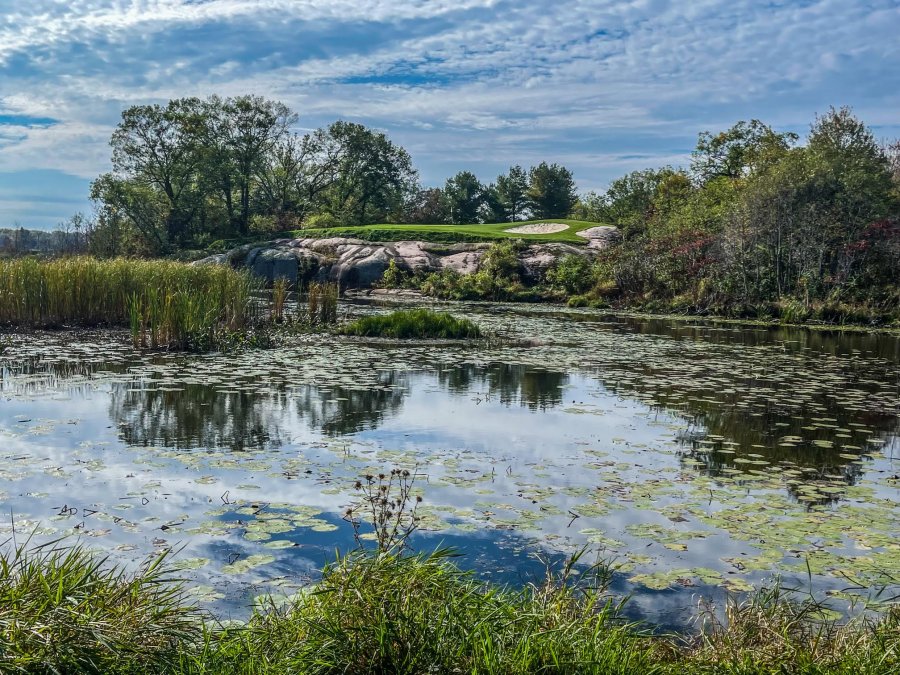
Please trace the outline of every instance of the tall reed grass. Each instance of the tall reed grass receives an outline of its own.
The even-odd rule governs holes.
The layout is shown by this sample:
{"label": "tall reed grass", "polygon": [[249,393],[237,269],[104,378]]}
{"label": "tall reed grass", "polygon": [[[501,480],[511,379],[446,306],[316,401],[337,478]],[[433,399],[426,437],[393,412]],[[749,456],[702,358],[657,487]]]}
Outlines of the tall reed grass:
{"label": "tall reed grass", "polygon": [[47,261],[28,258],[0,261],[0,324],[35,327],[80,326],[130,326],[136,346],[187,348],[209,344],[217,331],[239,331],[248,327],[259,317],[252,295],[262,286],[248,273],[221,266],[193,266],[177,262],[116,259],[102,260],[86,257],[73,257]]}
{"label": "tall reed grass", "polygon": [[[339,284],[331,282],[311,283],[308,289],[307,298],[306,317],[299,317],[311,325],[331,325],[336,323],[338,318],[338,301],[340,293]],[[298,306],[298,310],[302,312],[302,308]]]}

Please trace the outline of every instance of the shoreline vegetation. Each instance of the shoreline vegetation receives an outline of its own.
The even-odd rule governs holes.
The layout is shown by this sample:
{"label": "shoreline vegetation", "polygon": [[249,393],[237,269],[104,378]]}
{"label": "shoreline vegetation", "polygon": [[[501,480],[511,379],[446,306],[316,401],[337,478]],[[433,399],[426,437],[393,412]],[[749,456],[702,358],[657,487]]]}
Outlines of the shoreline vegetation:
{"label": "shoreline vegetation", "polygon": [[41,261],[31,258],[20,258],[0,262],[0,325],[33,328],[76,327],[129,327],[135,348],[207,351],[248,339],[253,342],[254,330],[260,326],[260,313],[252,297],[262,286],[248,271],[237,271],[224,267],[202,267],[161,260],[100,259],[80,256]]}
{"label": "shoreline vegetation", "polygon": [[698,631],[693,634],[659,634],[649,626],[624,619],[623,604],[606,592],[611,570],[603,564],[578,568],[578,554],[541,580],[516,589],[486,584],[454,564],[454,551],[439,550],[429,554],[404,553],[399,549],[351,552],[326,565],[319,582],[289,599],[259,599],[247,622],[221,622],[195,604],[167,553],[147,561],[137,572],[127,572],[80,545],[58,542],[0,552],[0,673],[214,674],[324,673],[517,673],[727,674],[893,675],[900,666],[900,612],[896,606],[881,616],[835,621],[822,603],[775,586],[729,602],[720,621],[711,611],[698,611]]}
{"label": "shoreline vegetation", "polygon": [[452,548],[423,553],[410,552],[410,536],[419,528],[420,491],[414,489],[416,471],[393,469],[389,474],[367,475],[356,482],[357,500],[346,509],[343,519],[351,525],[358,547],[323,566],[320,580],[288,598],[265,596],[254,601],[248,621],[220,621],[193,601],[169,549],[130,572],[81,544],[58,538],[42,544],[2,542],[0,551],[0,673],[65,673],[217,675],[439,673],[682,675],[773,675],[780,673],[819,675],[893,675],[900,666],[900,606],[893,604],[879,617],[863,614],[842,623],[825,603],[775,584],[729,601],[721,614],[701,603],[695,633],[665,634],[624,617],[626,602],[608,592],[616,567],[610,561],[586,562],[584,548],[556,566],[547,563],[545,577],[517,588],[480,581],[473,573],[459,569]]}

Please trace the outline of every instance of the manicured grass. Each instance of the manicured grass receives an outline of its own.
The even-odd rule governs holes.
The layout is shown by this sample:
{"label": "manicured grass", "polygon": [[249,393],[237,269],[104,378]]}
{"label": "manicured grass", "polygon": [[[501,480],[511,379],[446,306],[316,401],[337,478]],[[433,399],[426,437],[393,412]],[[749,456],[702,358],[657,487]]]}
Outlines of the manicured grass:
{"label": "manicured grass", "polygon": [[352,322],[341,329],[343,334],[367,337],[383,337],[401,339],[464,339],[481,337],[481,332],[478,326],[470,320],[458,318],[446,313],[423,309],[397,311],[386,314],[367,316]]}
{"label": "manicured grass", "polygon": [[80,548],[0,553],[0,673],[160,673],[210,675],[444,673],[682,675],[764,675],[787,674],[830,675],[895,675],[900,667],[900,612],[896,608],[880,618],[840,625],[823,617],[816,602],[795,600],[776,589],[757,593],[742,603],[729,605],[726,622],[707,621],[702,634],[695,637],[653,634],[648,627],[623,620],[619,605],[607,594],[608,569],[600,566],[581,574],[570,566],[535,583],[512,589],[484,583],[454,565],[451,550],[413,556],[359,552],[339,558],[324,569],[321,581],[283,604],[270,599],[256,606],[248,623],[224,626],[196,611],[160,558],[134,575],[111,567]]}
{"label": "manicured grass", "polygon": [[[338,236],[359,238],[371,241],[396,241],[410,239],[415,239],[442,243],[494,241],[500,239],[520,239],[528,241],[563,242],[578,244],[586,244],[588,240],[577,235],[578,231],[600,226],[600,223],[563,219],[545,219],[510,223],[455,225],[423,225],[377,224],[355,227],[342,227],[302,230],[291,232],[294,237],[323,237]],[[548,234],[527,234],[507,233],[507,229],[534,223],[563,223],[569,225],[569,229],[561,232]]]}

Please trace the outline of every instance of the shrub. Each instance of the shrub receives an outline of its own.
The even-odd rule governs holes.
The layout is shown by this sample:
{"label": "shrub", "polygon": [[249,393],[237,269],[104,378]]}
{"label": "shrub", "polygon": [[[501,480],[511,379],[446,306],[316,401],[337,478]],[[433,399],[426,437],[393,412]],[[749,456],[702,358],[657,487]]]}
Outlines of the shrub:
{"label": "shrub", "polygon": [[331,214],[323,213],[317,213],[306,218],[303,223],[303,229],[322,229],[336,227],[341,225],[340,221]]}
{"label": "shrub", "polygon": [[552,288],[563,292],[567,295],[577,295],[585,293],[592,285],[594,281],[590,262],[583,256],[571,254],[561,258],[546,272],[546,281]]}

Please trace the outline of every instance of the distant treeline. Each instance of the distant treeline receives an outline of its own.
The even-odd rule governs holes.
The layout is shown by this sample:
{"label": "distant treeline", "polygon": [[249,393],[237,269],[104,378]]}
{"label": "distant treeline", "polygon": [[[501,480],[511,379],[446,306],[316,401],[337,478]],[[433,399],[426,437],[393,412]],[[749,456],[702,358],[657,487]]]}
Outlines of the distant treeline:
{"label": "distant treeline", "polygon": [[879,143],[868,127],[844,107],[816,118],[803,145],[796,134],[777,132],[760,121],[742,122],[721,133],[701,133],[689,169],[662,168],[634,172],[613,182],[605,193],[585,195],[576,208],[578,216],[619,226],[625,243],[607,252],[594,270],[588,295],[615,298],[628,305],[640,304],[648,308],[756,316],[777,315],[788,320],[863,321],[900,320],[900,141]]}
{"label": "distant treeline", "polygon": [[19,255],[31,253],[38,253],[42,254],[79,251],[86,247],[86,232],[73,228],[73,222],[80,225],[87,224],[83,216],[77,215],[60,225],[59,229],[54,231],[30,230],[23,227],[5,228],[0,228],[0,253],[8,255]]}
{"label": "distant treeline", "polygon": [[94,229],[95,248],[112,251],[135,246],[155,254],[200,245],[214,240],[308,227],[381,223],[448,223],[505,222],[531,216],[540,218],[567,217],[578,199],[571,172],[559,165],[543,163],[527,171],[518,165],[486,187],[471,172],[463,171],[448,180],[443,188],[422,188],[409,154],[382,133],[359,124],[340,121],[302,136],[291,130],[298,117],[283,104],[259,97],[244,96],[235,98],[179,99],[164,105],[135,106],[126,110],[111,139],[113,171],[93,181],[91,195],[99,208]]}
{"label": "distant treeline", "polygon": [[516,165],[487,185],[469,171],[460,171],[440,187],[422,187],[409,154],[379,131],[342,120],[302,136],[292,131],[297,116],[280,102],[247,95],[235,98],[184,99],[127,109],[111,138],[113,171],[92,182],[91,194],[97,209],[91,219],[77,217],[64,227],[94,255],[161,254],[206,247],[212,242],[298,229],[379,223],[468,223],[570,217],[618,226],[624,243],[606,251],[590,272],[579,268],[562,270],[567,292],[589,301],[662,309],[763,316],[773,311],[790,318],[848,316],[847,306],[864,307],[860,317],[900,316],[897,272],[900,262],[900,142],[880,141],[848,108],[832,109],[815,119],[806,138],[778,131],[758,120],[739,122],[725,131],[701,133],[689,167],[638,170],[612,182],[604,193],[577,194],[571,171],[561,165],[542,163],[527,170]]}

